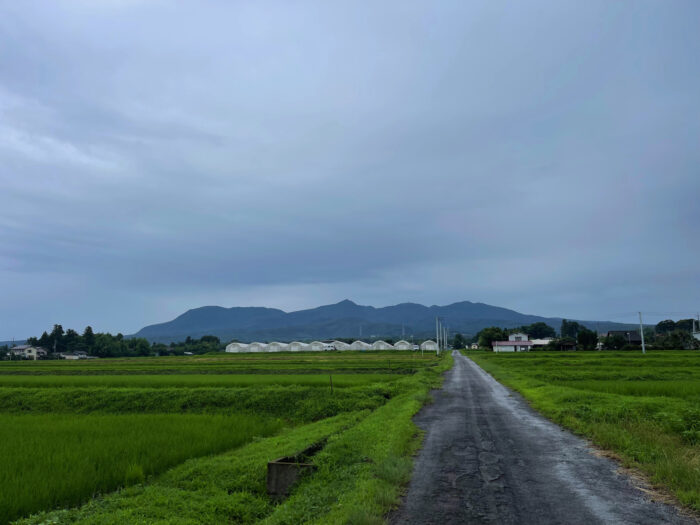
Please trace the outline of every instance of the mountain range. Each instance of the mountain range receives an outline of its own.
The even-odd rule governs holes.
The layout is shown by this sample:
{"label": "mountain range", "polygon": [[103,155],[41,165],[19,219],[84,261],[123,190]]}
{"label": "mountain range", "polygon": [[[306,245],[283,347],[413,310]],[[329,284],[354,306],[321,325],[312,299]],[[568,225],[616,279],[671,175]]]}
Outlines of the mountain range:
{"label": "mountain range", "polygon": [[[256,341],[281,341],[344,338],[407,337],[429,337],[435,335],[435,320],[438,316],[453,334],[474,335],[483,328],[490,326],[512,328],[543,321],[558,331],[562,318],[523,314],[509,309],[485,304],[465,301],[443,306],[426,306],[414,303],[405,303],[379,308],[359,305],[349,300],[344,300],[339,303],[291,312],[265,307],[235,307],[205,306],[189,310],[171,321],[145,326],[131,337],[144,337],[150,341],[167,343],[184,340],[187,336],[198,338],[204,335],[216,335],[223,341],[237,340],[245,342]],[[634,325],[601,321],[579,321],[584,326],[599,332],[615,329],[627,329]]]}

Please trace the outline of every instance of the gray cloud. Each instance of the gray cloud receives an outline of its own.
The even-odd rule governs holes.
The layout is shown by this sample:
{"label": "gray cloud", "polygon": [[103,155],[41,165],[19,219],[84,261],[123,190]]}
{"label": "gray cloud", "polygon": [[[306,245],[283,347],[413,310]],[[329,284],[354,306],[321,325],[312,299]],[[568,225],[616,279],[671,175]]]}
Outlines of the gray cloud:
{"label": "gray cloud", "polygon": [[220,2],[176,4],[132,1],[1,2],[0,27],[0,171],[0,339],[34,334],[53,324],[128,332],[203,304],[303,307],[346,298],[377,305],[413,300],[433,304],[467,299],[512,307],[528,313],[604,319],[631,310],[690,313],[698,309],[700,190],[700,77],[697,72],[700,44],[694,22],[700,12],[696,2],[531,2],[521,5],[492,2],[394,2],[366,7],[352,3]]}

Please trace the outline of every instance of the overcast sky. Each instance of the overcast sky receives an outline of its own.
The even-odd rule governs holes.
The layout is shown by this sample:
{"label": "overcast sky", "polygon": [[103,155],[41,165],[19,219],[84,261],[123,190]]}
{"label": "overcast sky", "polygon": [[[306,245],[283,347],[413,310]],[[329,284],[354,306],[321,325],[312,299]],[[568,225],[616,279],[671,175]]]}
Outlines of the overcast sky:
{"label": "overcast sky", "polygon": [[641,309],[653,318],[686,317],[700,308],[700,1],[599,1],[287,2],[30,1],[0,0],[0,340],[37,335],[52,325],[129,333],[197,306],[271,306],[290,310],[349,299],[376,307],[408,301],[439,305],[468,299],[534,314],[630,321],[630,313]]}

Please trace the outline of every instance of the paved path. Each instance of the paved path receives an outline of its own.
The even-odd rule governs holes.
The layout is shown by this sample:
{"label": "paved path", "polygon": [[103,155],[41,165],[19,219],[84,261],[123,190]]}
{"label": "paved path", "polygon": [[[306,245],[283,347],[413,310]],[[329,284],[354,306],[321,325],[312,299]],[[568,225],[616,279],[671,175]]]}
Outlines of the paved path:
{"label": "paved path", "polygon": [[500,384],[469,359],[454,351],[455,365],[447,374],[443,388],[434,394],[435,402],[423,409],[415,421],[426,432],[424,445],[416,460],[413,477],[402,505],[389,519],[394,524],[556,524],[692,524],[697,522],[682,516],[672,507],[651,501],[624,476],[619,474],[615,461],[594,455],[587,442],[556,425],[532,410],[521,397]]}

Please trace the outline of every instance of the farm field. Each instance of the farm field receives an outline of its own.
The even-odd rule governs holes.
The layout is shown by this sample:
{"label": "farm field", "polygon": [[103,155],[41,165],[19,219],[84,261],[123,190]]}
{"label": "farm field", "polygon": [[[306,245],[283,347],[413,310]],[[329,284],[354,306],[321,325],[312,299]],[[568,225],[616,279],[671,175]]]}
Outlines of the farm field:
{"label": "farm field", "polygon": [[646,473],[654,484],[670,489],[680,502],[696,510],[700,510],[700,351],[651,351],[645,355],[635,352],[537,352],[510,354],[466,351],[466,355],[501,382],[520,392],[535,408],[553,420],[593,440],[598,446],[616,452],[626,465],[637,468]]}
{"label": "farm field", "polygon": [[[310,520],[307,498],[295,499],[295,495],[322,481],[322,487],[313,488],[314,499],[323,494],[324,501],[314,514],[338,515],[341,521],[354,511],[381,517],[398,495],[398,486],[411,473],[409,455],[419,442],[411,417],[425,401],[429,386],[437,384],[451,357],[397,352],[360,352],[352,354],[330,352],[320,355],[272,354],[88,360],[67,363],[58,361],[0,363],[0,455],[0,486],[12,488],[0,492],[0,524],[38,513],[31,523],[121,523],[133,521],[175,523],[238,521],[246,523],[288,514]],[[315,459],[320,468],[281,505],[267,498],[264,481],[267,461],[285,454],[292,454],[320,440],[329,442]],[[337,506],[342,491],[343,500],[356,497],[355,504]],[[377,500],[368,506],[360,503],[365,497]],[[364,463],[365,456],[374,458],[373,463]]]}

